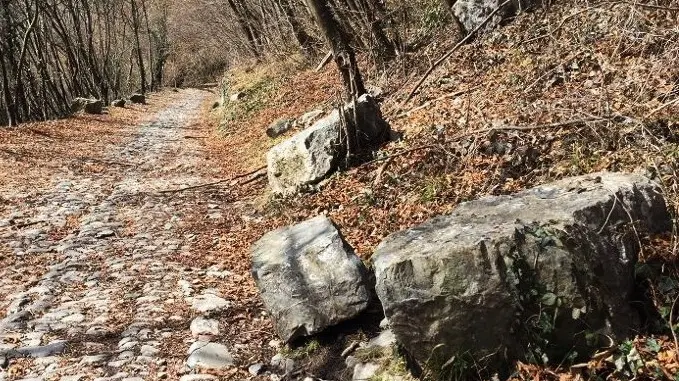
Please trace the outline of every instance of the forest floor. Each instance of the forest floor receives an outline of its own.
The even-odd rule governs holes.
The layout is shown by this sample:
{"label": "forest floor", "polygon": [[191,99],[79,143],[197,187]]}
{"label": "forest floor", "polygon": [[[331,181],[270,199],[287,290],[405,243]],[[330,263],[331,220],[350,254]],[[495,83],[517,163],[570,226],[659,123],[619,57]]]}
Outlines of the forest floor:
{"label": "forest floor", "polygon": [[[605,171],[641,172],[661,184],[673,217],[679,213],[679,30],[679,13],[673,7],[645,7],[623,2],[597,3],[570,1],[523,13],[506,26],[485,34],[457,51],[428,77],[409,100],[408,95],[430,65],[455,45],[454,30],[442,30],[432,36],[421,49],[386,65],[364,56],[361,61],[368,86],[381,89],[382,111],[392,128],[404,137],[381,148],[370,161],[331,177],[311,192],[287,198],[268,197],[263,183],[258,208],[267,226],[281,227],[324,213],[337,223],[348,242],[368,264],[375,247],[389,234],[414,226],[434,216],[451,212],[459,203],[490,195],[508,194],[566,177]],[[589,357],[586,353],[571,359],[550,359],[544,364],[516,364],[511,378],[533,380],[621,379],[679,379],[679,351],[676,340],[679,287],[678,237],[674,233],[657,237],[639,237],[643,244],[636,274],[641,294],[651,300],[661,319],[649,322],[648,329]],[[227,103],[217,115],[222,135],[207,142],[212,152],[223,157],[224,169],[239,167],[244,172],[264,164],[265,150],[300,130],[294,129],[281,138],[270,139],[263,133],[269,124],[281,118],[298,117],[319,107],[326,110],[341,99],[341,89],[332,65],[318,73],[289,59],[280,59],[269,65],[259,65],[232,71],[226,80],[230,92],[244,92],[244,101]],[[322,358],[337,348],[321,345],[317,355],[309,355],[308,374],[322,378],[333,375],[314,365],[315,357]],[[470,366],[472,375],[483,375],[483,370]],[[229,157],[233,150],[241,154]]]}
{"label": "forest floor", "polygon": [[[213,99],[209,91],[185,90],[178,92],[167,91],[151,97],[148,106],[137,106],[98,117],[82,116],[54,122],[29,124],[0,132],[0,153],[2,160],[0,192],[0,380],[33,379],[58,380],[126,379],[133,380],[179,379],[182,374],[201,372],[186,367],[190,347],[197,339],[227,344],[210,350],[241,365],[259,361],[271,340],[271,326],[263,313],[249,274],[249,263],[244,253],[231,250],[231,244],[249,230],[250,213],[248,187],[200,188],[188,192],[176,190],[221,179],[224,175],[202,143],[213,131],[212,126],[200,123],[200,118]],[[209,336],[192,337],[191,321],[202,315],[219,328],[208,326]],[[222,374],[222,379],[238,378],[248,372],[237,366]],[[26,356],[37,353],[40,358],[33,359]]]}
{"label": "forest floor", "polygon": [[[219,379],[259,379],[248,374],[248,365],[267,362],[282,347],[263,308],[250,273],[249,246],[267,231],[327,213],[365,261],[385,236],[451,210],[461,202],[488,195],[507,194],[558,178],[601,171],[642,171],[661,183],[675,216],[679,198],[679,134],[678,14],[608,2],[597,6],[565,4],[521,15],[511,24],[464,47],[434,73],[407,104],[403,102],[428,63],[445,53],[453,43],[444,30],[419,52],[386,68],[364,58],[368,83],[383,89],[382,110],[393,128],[404,137],[383,147],[373,160],[330,178],[314,192],[290,198],[271,197],[260,171],[267,149],[298,131],[270,140],[263,131],[277,118],[295,118],[318,107],[327,111],[341,96],[333,66],[317,73],[294,61],[243,68],[228,74],[229,91],[244,91],[246,98],[209,110],[218,95],[198,90],[167,91],[151,97],[148,106],[137,106],[98,117],[79,117],[0,131],[0,356],[0,381],[37,377],[68,380],[115,379],[178,379],[190,371],[186,367],[189,348],[204,337],[193,337],[190,323],[202,315],[219,323],[210,340],[225,345],[235,363]],[[672,310],[679,295],[676,236],[644,237],[639,279],[666,323],[575,363],[553,359],[548,365],[515,364],[513,378],[529,380],[630,379],[677,379],[679,361]],[[297,352],[304,374],[324,379],[347,378],[328,366],[342,349],[330,344],[307,345]],[[36,360],[15,355],[18,348],[59,349],[62,341],[65,352]],[[209,301],[206,313],[196,310],[199,301]],[[371,334],[354,330],[359,337]]]}

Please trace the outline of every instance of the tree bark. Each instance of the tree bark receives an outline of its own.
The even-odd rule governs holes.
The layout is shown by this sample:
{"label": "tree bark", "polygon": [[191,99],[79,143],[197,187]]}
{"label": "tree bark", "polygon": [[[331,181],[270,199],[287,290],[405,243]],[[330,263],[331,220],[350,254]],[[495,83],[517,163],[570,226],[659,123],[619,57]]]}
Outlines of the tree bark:
{"label": "tree bark", "polygon": [[245,37],[248,43],[248,47],[250,51],[256,59],[259,59],[261,56],[258,50],[255,37],[252,32],[245,18],[240,9],[233,0],[226,0],[230,7],[238,25]]}
{"label": "tree bark", "polygon": [[340,72],[346,93],[349,99],[360,96],[366,93],[365,86],[357,64],[355,53],[349,43],[349,39],[345,32],[333,15],[329,6],[327,0],[307,0],[307,3],[320,29],[321,29],[333,51],[334,60],[337,65]]}
{"label": "tree bark", "polygon": [[143,53],[141,48],[140,37],[140,27],[139,12],[138,7],[135,0],[130,0],[131,4],[132,14],[132,21],[133,27],[136,46],[136,52],[141,83],[141,93],[145,94],[147,90],[146,74],[144,62]]}
{"label": "tree bark", "polygon": [[313,55],[314,51],[314,39],[306,32],[294,13],[289,0],[278,0],[277,2],[291,28],[293,34],[304,54],[308,56]]}

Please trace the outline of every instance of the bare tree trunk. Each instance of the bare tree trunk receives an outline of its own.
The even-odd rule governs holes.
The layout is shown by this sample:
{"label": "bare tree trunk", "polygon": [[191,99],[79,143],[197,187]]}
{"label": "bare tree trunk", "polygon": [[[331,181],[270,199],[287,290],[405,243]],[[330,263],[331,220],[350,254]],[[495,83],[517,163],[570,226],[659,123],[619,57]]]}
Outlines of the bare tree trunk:
{"label": "bare tree trunk", "polygon": [[325,36],[332,49],[335,61],[341,74],[346,93],[349,98],[357,97],[366,93],[365,86],[357,64],[355,53],[353,49],[349,44],[349,38],[333,15],[329,6],[327,0],[307,0],[308,5],[319,27]]}
{"label": "bare tree trunk", "polygon": [[294,36],[305,55],[313,55],[314,51],[314,39],[306,32],[294,13],[289,0],[278,0],[277,3],[282,10],[285,17],[292,30]]}
{"label": "bare tree trunk", "polygon": [[255,58],[259,59],[261,56],[258,50],[255,37],[252,32],[249,26],[245,17],[242,13],[240,9],[233,0],[227,0],[227,1],[238,24],[248,43],[248,48]]}
{"label": "bare tree trunk", "polygon": [[9,75],[6,68],[4,56],[4,50],[0,49],[0,71],[2,75],[2,88],[4,107],[6,112],[7,122],[10,127],[17,124],[17,119],[15,110],[13,106],[13,101],[11,95],[11,90],[9,80]]}
{"label": "bare tree trunk", "polygon": [[[141,0],[142,12],[144,17],[145,23],[148,39],[149,46],[148,47],[148,55],[149,59],[148,63],[153,73],[155,62],[154,52],[151,40],[152,33],[149,20],[148,12],[146,4],[146,0]],[[151,89],[154,90],[159,86],[155,81],[155,77],[152,72],[151,79]]]}
{"label": "bare tree trunk", "polygon": [[168,16],[167,11],[165,8],[160,11],[161,12],[155,24],[155,29],[152,34],[153,38],[153,43],[155,50],[155,60],[153,64],[153,81],[157,87],[161,87],[163,84],[164,67],[169,55],[168,29],[167,22]]}
{"label": "bare tree trunk", "polygon": [[132,21],[135,40],[136,46],[136,52],[141,83],[141,91],[144,95],[147,90],[146,74],[143,55],[141,47],[139,32],[140,28],[139,12],[138,7],[135,0],[130,0],[131,7],[132,11]]}

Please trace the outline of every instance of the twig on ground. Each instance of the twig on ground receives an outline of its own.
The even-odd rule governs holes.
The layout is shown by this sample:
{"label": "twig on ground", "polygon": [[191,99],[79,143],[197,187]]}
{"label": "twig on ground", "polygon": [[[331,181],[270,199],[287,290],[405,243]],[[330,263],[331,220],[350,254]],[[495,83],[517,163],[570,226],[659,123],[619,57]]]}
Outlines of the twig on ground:
{"label": "twig on ground", "polygon": [[184,139],[208,139],[208,137],[204,136],[184,136]]}
{"label": "twig on ground", "polygon": [[266,176],[266,172],[262,172],[258,173],[253,177],[243,182],[237,184],[240,185],[246,185],[254,182],[265,177]]}
{"label": "twig on ground", "polygon": [[9,225],[14,228],[21,229],[39,224],[44,223],[46,223],[47,222],[43,220],[40,220],[36,221],[30,222],[14,225]]}
{"label": "twig on ground", "polygon": [[679,294],[674,300],[670,311],[669,322],[670,329],[674,340],[676,356],[679,358],[679,341],[677,337],[676,331],[674,327],[674,321],[673,323],[674,314],[674,310],[678,301],[679,301]]}
{"label": "twig on ground", "polygon": [[332,50],[327,53],[318,65],[315,70],[316,72],[320,72],[331,60],[333,57],[333,52]]}
{"label": "twig on ground", "polygon": [[555,72],[563,63],[568,62],[572,60],[580,55],[586,51],[584,50],[579,50],[578,52],[572,53],[567,56],[561,61],[560,65],[556,65],[552,68],[548,70],[523,90],[523,94],[528,94],[538,83],[546,77]]}
{"label": "twig on ground", "polygon": [[385,161],[385,163],[381,166],[377,172],[375,179],[373,183],[373,187],[375,187],[379,185],[386,169],[391,163],[394,159],[394,157],[390,157],[389,159]]}
{"label": "twig on ground", "polygon": [[597,233],[598,234],[602,234],[605,228],[608,224],[617,204],[618,197],[615,197],[614,200],[612,207],[607,216],[607,217],[602,226]]}
{"label": "twig on ground", "polygon": [[103,160],[90,157],[79,157],[74,160],[78,160],[85,163],[86,164],[90,162],[95,163],[114,166],[133,167],[137,167],[137,164],[118,162],[117,161]]}
{"label": "twig on ground", "polygon": [[583,13],[588,12],[592,10],[592,8],[586,8],[575,13],[567,16],[563,18],[561,22],[553,29],[547,33],[542,35],[525,40],[520,41],[513,45],[512,48],[515,48],[523,44],[529,43],[540,39],[552,36],[555,32],[562,28],[568,20]]}
{"label": "twig on ground", "polygon": [[225,179],[220,180],[208,183],[191,186],[178,189],[159,191],[160,194],[176,193],[208,187],[214,186],[234,181],[239,179],[257,174],[254,178],[247,181],[242,184],[246,184],[252,182],[256,179],[261,177],[263,174],[259,173],[267,168],[267,166],[263,166],[250,172],[238,175],[231,178]]}
{"label": "twig on ground", "polygon": [[4,148],[0,148],[0,152],[3,152],[9,155],[20,158],[28,158],[28,155],[21,154],[11,150]]}
{"label": "twig on ground", "polygon": [[513,0],[506,0],[501,4],[492,12],[473,30],[465,37],[461,40],[450,50],[438,60],[432,64],[398,108],[397,112],[401,110],[413,97],[417,91],[431,74],[437,68],[477,34],[485,25],[493,19],[496,14]]}
{"label": "twig on ground", "polygon": [[414,112],[425,108],[435,103],[445,99],[450,98],[457,97],[474,91],[483,86],[477,86],[464,90],[462,90],[447,94],[442,96],[426,102],[420,106],[414,108],[399,114],[394,118],[399,118],[407,116]]}
{"label": "twig on ground", "polygon": [[639,7],[652,9],[668,11],[673,12],[679,12],[679,8],[673,7],[667,7],[649,4],[639,3],[635,2],[621,1],[613,1],[613,3],[626,4]]}
{"label": "twig on ground", "polygon": [[650,112],[646,115],[645,115],[644,119],[647,119],[666,108],[676,104],[679,104],[679,98],[677,98],[658,107]]}
{"label": "twig on ground", "polygon": [[[609,118],[600,117],[602,118],[597,118],[573,120],[548,124],[531,126],[509,126],[493,127],[471,131],[459,134],[446,141],[450,142],[480,134],[496,131],[530,131],[540,129],[566,127],[610,120]],[[378,162],[386,160],[390,160],[396,157],[420,150],[437,147],[441,145],[441,143],[434,144],[423,145],[404,150],[390,155],[367,162],[364,165],[372,164]]]}

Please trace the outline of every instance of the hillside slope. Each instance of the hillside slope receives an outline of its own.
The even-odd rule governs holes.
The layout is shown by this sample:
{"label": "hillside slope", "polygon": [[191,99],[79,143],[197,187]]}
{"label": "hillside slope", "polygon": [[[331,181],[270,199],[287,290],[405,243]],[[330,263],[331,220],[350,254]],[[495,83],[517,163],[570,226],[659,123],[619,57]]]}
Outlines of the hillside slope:
{"label": "hillside slope", "polygon": [[[660,182],[676,214],[679,90],[679,13],[676,4],[669,2],[647,5],[622,2],[588,2],[570,1],[536,8],[523,13],[502,28],[488,32],[459,50],[426,80],[411,101],[403,102],[430,62],[443,55],[454,44],[440,35],[433,43],[383,72],[368,74],[371,85],[381,87],[385,96],[382,108],[393,128],[403,134],[403,138],[384,147],[373,160],[333,177],[319,186],[317,191],[289,198],[264,198],[259,213],[269,228],[287,225],[324,213],[337,222],[350,244],[368,261],[376,245],[387,235],[415,225],[431,217],[451,211],[458,203],[487,195],[507,194],[555,179],[600,171],[640,171]],[[523,378],[631,377],[638,372],[649,377],[674,377],[677,362],[670,324],[666,323],[571,369],[566,362],[539,366],[517,364],[516,377]],[[641,238],[644,242],[639,282],[644,284],[666,322],[678,291],[676,284],[674,236]],[[310,75],[311,71],[296,73],[273,74],[283,84],[267,94],[277,113],[268,108],[237,121],[237,127],[247,126],[246,133],[272,145],[263,134],[268,124],[283,116],[301,115],[299,107],[286,108],[281,96],[298,88],[287,85]],[[311,94],[319,89],[317,82],[304,89]],[[629,360],[630,353],[639,354],[639,359]],[[264,159],[264,152],[248,154]],[[317,368],[316,376],[323,377],[325,371]]]}

